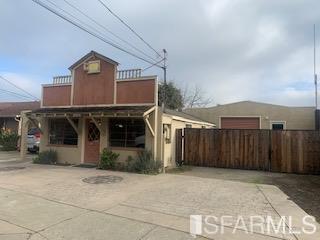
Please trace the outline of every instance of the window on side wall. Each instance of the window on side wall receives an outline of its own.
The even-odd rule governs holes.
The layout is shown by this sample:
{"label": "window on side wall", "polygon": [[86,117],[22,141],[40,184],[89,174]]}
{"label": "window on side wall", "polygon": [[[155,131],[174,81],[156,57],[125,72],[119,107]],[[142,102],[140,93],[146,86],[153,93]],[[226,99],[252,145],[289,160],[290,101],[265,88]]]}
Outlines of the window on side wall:
{"label": "window on side wall", "polygon": [[143,119],[131,118],[111,118],[109,122],[109,142],[111,147],[115,147],[136,148],[145,148],[145,124]]}
{"label": "window on side wall", "polygon": [[[50,119],[49,122],[49,144],[62,145],[77,145],[78,141],[78,136],[73,127],[72,127],[67,119]],[[78,126],[78,120],[73,120],[76,126]]]}
{"label": "window on side wall", "polygon": [[278,122],[271,122],[271,129],[274,130],[284,130],[285,128],[285,122],[281,121],[276,121]]}

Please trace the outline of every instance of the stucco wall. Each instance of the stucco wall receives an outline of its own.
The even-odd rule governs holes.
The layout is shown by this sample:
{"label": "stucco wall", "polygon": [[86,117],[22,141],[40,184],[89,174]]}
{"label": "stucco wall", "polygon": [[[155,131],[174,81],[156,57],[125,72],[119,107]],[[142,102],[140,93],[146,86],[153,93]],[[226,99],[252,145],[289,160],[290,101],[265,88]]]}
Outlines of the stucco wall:
{"label": "stucco wall", "polygon": [[[149,121],[152,128],[156,133],[156,139],[157,153],[155,156],[157,160],[164,160],[164,167],[175,167],[176,129],[180,129],[185,128],[187,124],[192,125],[193,128],[210,127],[204,123],[197,123],[193,121],[190,121],[162,113],[161,108],[156,108],[158,117],[156,117],[154,112],[150,113]],[[44,133],[41,137],[40,150],[41,151],[52,149],[56,150],[58,153],[58,162],[62,163],[79,164],[83,162],[84,150],[84,140],[86,136],[84,125],[86,118],[81,118],[79,121],[79,125],[78,146],[57,146],[48,144],[48,135],[49,131],[48,126],[48,118],[41,118],[41,127]],[[119,159],[120,162],[125,162],[129,156],[136,157],[139,151],[144,149],[125,148],[115,147],[110,147],[109,140],[109,118],[101,118],[100,149],[100,153],[104,148],[109,147],[113,151],[120,154]],[[147,126],[145,126],[146,137],[145,140],[145,148],[153,152],[154,152],[155,143],[154,145],[155,138],[152,136],[151,132]],[[164,137],[162,129],[163,124],[169,124],[171,127],[171,134],[169,142],[164,141]]]}
{"label": "stucco wall", "polygon": [[215,123],[220,128],[219,121],[220,117],[227,116],[255,116],[260,117],[261,121],[261,129],[270,129],[270,125],[272,121],[286,121],[286,129],[307,130],[315,130],[315,111],[314,107],[291,107],[281,106],[269,104],[250,102],[238,102],[240,103],[229,104],[208,108],[197,108],[184,110],[188,113],[196,116],[204,120],[209,121]]}
{"label": "stucco wall", "polygon": [[202,123],[196,123],[192,121],[184,120],[179,120],[175,119],[170,115],[163,114],[163,124],[171,124],[171,140],[168,142],[164,140],[163,142],[164,154],[163,153],[164,165],[166,167],[175,167],[176,165],[175,159],[176,149],[176,130],[186,128],[187,124],[192,126],[192,128],[199,128],[206,127],[204,128],[209,128],[211,127]]}
{"label": "stucco wall", "polygon": [[80,164],[81,162],[81,157],[82,135],[82,127],[83,121],[81,118],[79,121],[79,126],[78,145],[76,146],[63,146],[51,145],[50,146],[48,136],[49,138],[48,119],[49,118],[42,118],[40,122],[41,126],[41,128],[44,134],[41,135],[40,148],[40,152],[45,151],[51,149],[57,151],[58,157],[58,161],[59,163]]}
{"label": "stucco wall", "polygon": [[[41,135],[40,151],[45,151],[51,149],[56,150],[58,154],[58,162],[63,163],[75,164],[79,164],[83,161],[84,147],[83,141],[86,136],[84,133],[85,130],[84,125],[86,118],[80,118],[78,127],[79,129],[78,142],[78,146],[64,146],[50,145],[48,140],[49,136],[48,122],[48,118],[42,118],[40,122],[41,122],[41,128],[44,134]],[[100,151],[101,153],[104,147],[109,147],[109,118],[101,118],[101,122],[100,145]],[[128,159],[129,156],[136,157],[138,152],[144,149],[126,148],[114,147],[110,147],[112,151],[120,154],[119,161],[124,162]],[[146,149],[153,151],[153,137],[150,132],[146,126]],[[152,119],[150,120],[153,127]]]}

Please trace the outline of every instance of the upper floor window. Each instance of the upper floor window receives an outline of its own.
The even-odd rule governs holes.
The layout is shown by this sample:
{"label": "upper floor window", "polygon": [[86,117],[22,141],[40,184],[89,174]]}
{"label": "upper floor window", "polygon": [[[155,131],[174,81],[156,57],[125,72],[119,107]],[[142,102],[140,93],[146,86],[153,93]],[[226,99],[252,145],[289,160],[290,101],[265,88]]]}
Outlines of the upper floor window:
{"label": "upper floor window", "polygon": [[[72,127],[67,119],[62,118],[60,119],[50,119],[49,122],[49,144],[66,145],[77,145],[78,139],[78,135],[75,131],[73,127]],[[78,120],[74,120],[76,127],[78,124]]]}
{"label": "upper floor window", "polygon": [[109,122],[109,141],[111,147],[126,147],[145,148],[145,124],[143,119],[133,118],[111,118]]}

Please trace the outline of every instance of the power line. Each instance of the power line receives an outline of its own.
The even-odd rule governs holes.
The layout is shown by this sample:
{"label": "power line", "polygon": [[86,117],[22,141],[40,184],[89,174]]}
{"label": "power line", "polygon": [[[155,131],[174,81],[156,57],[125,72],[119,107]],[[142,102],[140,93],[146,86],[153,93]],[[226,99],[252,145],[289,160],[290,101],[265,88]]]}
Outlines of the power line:
{"label": "power line", "polygon": [[21,97],[24,99],[33,99],[33,98],[20,94],[7,90],[3,89],[0,89],[0,91],[4,93],[8,93],[16,96]]}
{"label": "power line", "polygon": [[142,72],[147,70],[151,68],[157,64],[161,63],[161,62],[165,60],[163,59],[161,59],[161,60],[143,69],[142,68]]}
{"label": "power line", "polygon": [[7,79],[0,75],[1,80],[2,79],[11,85],[15,87],[25,93],[33,98],[33,99],[40,100],[39,98],[31,94],[22,88],[13,83]]}
{"label": "power line", "polygon": [[[32,0],[32,1],[46,9],[56,15],[63,19],[82,30],[86,32],[95,37],[119,50],[124,52],[134,57],[150,64],[154,64],[154,62],[152,62],[141,57],[125,49],[124,49],[117,45],[107,40],[101,36],[96,33],[89,30],[78,23],[73,21],[74,20],[70,19],[49,6],[38,0]],[[156,65],[159,67],[161,66]]]}
{"label": "power line", "polygon": [[142,41],[151,49],[160,57],[162,57],[161,54],[157,51],[147,42],[131,27],[125,22],[106,5],[102,0],[98,0],[108,11],[122,23],[133,33]]}
{"label": "power line", "polygon": [[[91,28],[96,32],[101,35],[102,35],[107,38],[109,41],[113,41],[112,39],[108,39],[103,33],[97,29],[86,23],[72,14],[66,11],[62,8],[53,2],[49,0],[44,0],[46,1],[50,3],[50,4],[54,6],[58,9],[70,16],[79,22],[86,26],[90,29]],[[124,47],[119,44],[120,43],[114,42],[117,44],[121,47]]]}
{"label": "power line", "polygon": [[86,17],[99,26],[112,35],[123,42],[127,44],[131,47],[145,56],[153,60],[153,61],[157,61],[156,60],[138,48],[134,46],[134,45],[127,41],[121,38],[121,37],[114,33],[103,25],[90,16],[74,5],[69,2],[70,1],[64,0],[63,0],[64,2],[74,9],[79,12]]}

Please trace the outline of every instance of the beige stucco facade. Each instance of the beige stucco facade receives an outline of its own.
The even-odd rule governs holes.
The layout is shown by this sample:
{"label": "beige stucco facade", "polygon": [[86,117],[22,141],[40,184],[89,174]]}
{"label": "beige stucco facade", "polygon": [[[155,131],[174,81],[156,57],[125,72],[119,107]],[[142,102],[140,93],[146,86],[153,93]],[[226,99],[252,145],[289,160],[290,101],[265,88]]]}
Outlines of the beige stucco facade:
{"label": "beige stucco facade", "polygon": [[[152,152],[156,160],[160,160],[165,168],[175,166],[176,129],[182,129],[186,127],[199,128],[211,128],[215,125],[204,121],[185,118],[180,116],[177,116],[163,112],[161,107],[152,107],[144,114],[140,118],[145,120],[145,149],[115,147],[111,147],[109,143],[109,117],[98,117],[101,121],[100,128],[100,143],[99,152],[101,153],[104,148],[109,148],[114,152],[119,154],[119,162],[125,162],[129,156],[136,157],[139,151],[146,149]],[[72,146],[62,145],[57,145],[49,144],[49,119],[56,118],[65,118],[64,113],[60,116],[48,117],[44,116],[34,117],[31,118],[38,121],[41,131],[40,152],[49,150],[51,149],[56,151],[58,155],[58,162],[61,163],[75,164],[75,165],[85,163],[85,147],[86,133],[85,126],[86,120],[92,117],[88,116],[78,117],[78,140],[77,145]],[[23,116],[23,122],[27,123],[31,117],[30,116]],[[23,157],[26,148],[22,146],[21,153]],[[22,138],[26,138],[26,131],[23,132]]]}
{"label": "beige stucco facade", "polygon": [[[85,122],[87,118],[83,117],[84,118],[79,118],[78,127],[78,144],[74,146],[59,145],[55,145],[49,144],[49,127],[48,129],[49,118],[40,118],[39,122],[43,133],[41,136],[40,147],[40,151],[46,151],[50,149],[57,151],[58,155],[58,159],[59,163],[78,164],[85,163],[84,158],[84,152],[85,148],[84,144],[86,136],[85,131]],[[104,148],[110,148],[114,152],[119,154],[119,162],[125,162],[129,156],[133,157],[137,156],[138,151],[142,149],[132,148],[110,147],[109,140],[109,118],[101,118],[101,123],[100,127],[101,131],[100,134],[100,154]],[[145,130],[146,135],[145,144],[145,149],[152,151],[154,154],[153,142],[154,144],[154,139],[149,130],[147,126]],[[154,126],[154,122],[152,125]]]}
{"label": "beige stucco facade", "polygon": [[215,123],[219,129],[221,125],[221,117],[259,117],[260,121],[260,129],[270,129],[273,122],[285,122],[285,129],[300,130],[315,130],[315,107],[292,107],[247,101],[229,104],[219,105],[214,107],[204,108],[199,108],[189,109],[185,110],[186,112],[194,115],[204,120]]}
{"label": "beige stucco facade", "polygon": [[[187,127],[196,128],[212,128],[215,126],[212,124],[207,122],[197,121],[185,118],[164,113],[162,119],[162,125],[164,128],[164,133],[162,137],[164,139],[160,142],[162,142],[163,152],[163,158],[164,166],[169,168],[171,167],[175,167],[176,165],[176,130],[179,129],[183,129]],[[167,134],[166,131],[170,131]]]}

